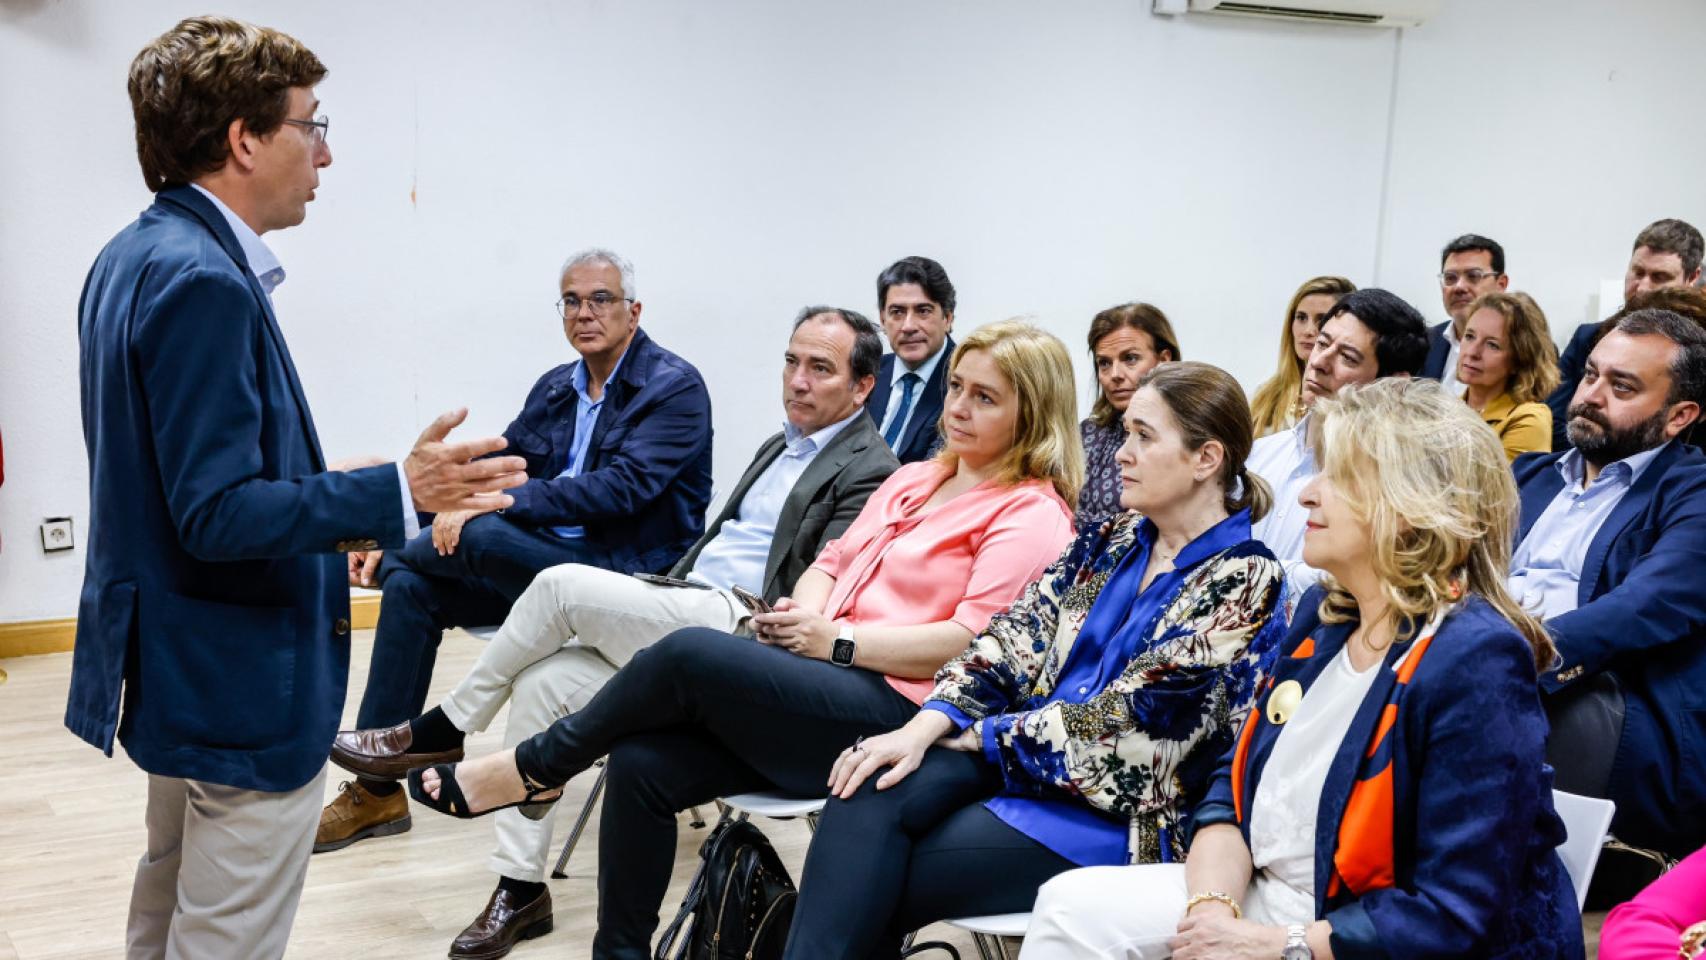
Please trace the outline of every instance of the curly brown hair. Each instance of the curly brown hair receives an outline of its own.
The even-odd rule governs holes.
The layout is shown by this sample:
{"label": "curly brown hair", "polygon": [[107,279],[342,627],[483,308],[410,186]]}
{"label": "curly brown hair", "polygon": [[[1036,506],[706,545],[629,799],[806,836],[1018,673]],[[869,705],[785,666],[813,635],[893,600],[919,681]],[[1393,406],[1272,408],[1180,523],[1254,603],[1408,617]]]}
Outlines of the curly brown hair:
{"label": "curly brown hair", "polygon": [[1510,350],[1510,369],[1506,390],[1517,403],[1542,403],[1559,383],[1558,356],[1545,315],[1535,300],[1524,292],[1492,291],[1479,297],[1469,306],[1469,316],[1483,309],[1491,309],[1503,316],[1506,322],[1505,340]]}
{"label": "curly brown hair", "polygon": [[241,119],[248,130],[263,137],[277,130],[286,118],[290,88],[316,86],[329,73],[323,63],[302,43],[279,31],[223,17],[203,16],[187,18],[143,48],[129,67],[128,90],[134,116],[138,156],[146,184],[152,192],[183,185],[221,168],[229,155],[228,132],[231,122]]}

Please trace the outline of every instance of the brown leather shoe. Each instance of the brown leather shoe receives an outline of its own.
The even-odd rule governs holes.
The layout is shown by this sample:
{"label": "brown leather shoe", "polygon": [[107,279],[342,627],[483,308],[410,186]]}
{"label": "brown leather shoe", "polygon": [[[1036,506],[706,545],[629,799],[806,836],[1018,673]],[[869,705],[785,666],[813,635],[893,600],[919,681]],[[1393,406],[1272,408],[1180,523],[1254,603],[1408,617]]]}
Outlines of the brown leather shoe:
{"label": "brown leather shoe", "polygon": [[460,761],[464,756],[464,749],[459,746],[451,750],[434,752],[408,752],[413,740],[409,722],[405,722],[383,729],[343,731],[336,735],[330,754],[332,762],[353,773],[376,780],[399,780],[405,777],[410,769]]}
{"label": "brown leather shoe", "polygon": [[339,787],[340,794],[323,809],[312,852],[320,853],[341,849],[365,838],[388,836],[408,831],[412,825],[406,791],[399,790],[388,796],[375,796],[356,781],[343,781]]}
{"label": "brown leather shoe", "polygon": [[518,907],[513,894],[500,888],[495,890],[483,911],[453,942],[448,955],[453,960],[493,960],[507,955],[518,941],[532,939],[549,934],[553,928],[552,904],[548,888],[530,903]]}

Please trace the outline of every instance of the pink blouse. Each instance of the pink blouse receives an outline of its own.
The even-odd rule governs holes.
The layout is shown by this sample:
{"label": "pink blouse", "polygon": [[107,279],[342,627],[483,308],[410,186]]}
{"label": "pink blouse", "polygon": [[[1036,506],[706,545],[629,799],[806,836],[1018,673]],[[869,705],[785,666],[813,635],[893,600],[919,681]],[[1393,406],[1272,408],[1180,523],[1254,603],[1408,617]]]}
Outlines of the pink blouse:
{"label": "pink blouse", "polygon": [[[877,489],[842,537],[826,545],[812,565],[836,579],[825,609],[829,618],[859,625],[908,626],[951,620],[975,635],[983,630],[993,615],[1009,606],[1061,553],[1073,536],[1072,511],[1048,481],[1036,479],[1008,486],[987,481],[941,505],[919,509],[948,477],[942,465],[927,461],[904,465]],[[934,687],[934,680],[887,677],[892,688],[921,705]]]}
{"label": "pink blouse", "polygon": [[1598,956],[1603,960],[1671,960],[1678,956],[1681,933],[1692,925],[1706,920],[1706,848],[1685,858],[1673,869],[1655,881],[1633,899],[1614,908],[1605,920],[1600,936]]}

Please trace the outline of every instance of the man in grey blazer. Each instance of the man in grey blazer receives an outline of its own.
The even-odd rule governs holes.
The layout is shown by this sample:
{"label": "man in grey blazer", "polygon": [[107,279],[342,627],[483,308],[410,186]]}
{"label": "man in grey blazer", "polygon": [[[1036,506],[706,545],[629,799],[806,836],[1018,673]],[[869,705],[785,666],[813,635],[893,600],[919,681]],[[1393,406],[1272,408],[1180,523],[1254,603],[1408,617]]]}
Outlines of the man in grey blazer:
{"label": "man in grey blazer", "polygon": [[[504,743],[512,746],[583,706],[631,656],[677,629],[698,626],[747,634],[748,611],[732,590],[737,587],[772,602],[788,594],[825,545],[846,531],[871,494],[900,464],[862,407],[874,383],[882,348],[876,325],[851,310],[809,306],[797,316],[783,363],[784,430],[765,441],[709,529],[670,573],[673,584],[571,563],[543,570],[519,599],[471,672],[438,708],[396,727],[340,733],[332,749],[333,762],[366,778],[397,779],[412,767],[461,759],[464,734],[485,729],[507,700],[511,705]],[[552,907],[543,879],[551,841],[551,821],[532,821],[511,810],[494,817],[499,844],[490,864],[500,879],[484,910],[450,947],[451,958],[501,957],[516,941],[549,932]],[[401,831],[390,824],[351,836],[380,836]]]}

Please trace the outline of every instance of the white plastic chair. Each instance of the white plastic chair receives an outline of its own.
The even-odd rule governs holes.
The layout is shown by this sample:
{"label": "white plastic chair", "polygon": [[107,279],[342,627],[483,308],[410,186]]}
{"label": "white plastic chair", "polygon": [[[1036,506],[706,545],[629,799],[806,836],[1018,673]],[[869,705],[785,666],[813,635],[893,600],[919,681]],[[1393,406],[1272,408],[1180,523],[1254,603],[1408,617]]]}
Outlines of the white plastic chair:
{"label": "white plastic chair", "polygon": [[1585,797],[1553,790],[1554,806],[1565,825],[1567,833],[1566,840],[1556,849],[1571,877],[1578,901],[1578,910],[1583,906],[1594,870],[1615,812],[1615,804],[1608,800]]}
{"label": "white plastic chair", "polygon": [[815,833],[821,812],[826,804],[826,798],[803,798],[778,791],[762,791],[725,797],[720,802],[725,808],[725,817],[729,808],[740,814],[736,819],[745,820],[754,815],[780,820],[804,818],[810,830]]}
{"label": "white plastic chair", "polygon": [[950,919],[945,921],[949,925],[968,931],[973,935],[973,942],[982,960],[1008,960],[1011,956],[1007,949],[1004,937],[1022,938],[1027,930],[1031,916],[1029,912]]}

